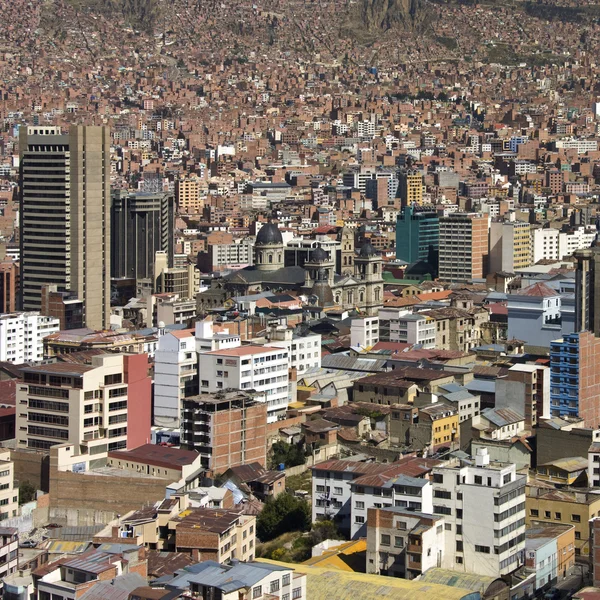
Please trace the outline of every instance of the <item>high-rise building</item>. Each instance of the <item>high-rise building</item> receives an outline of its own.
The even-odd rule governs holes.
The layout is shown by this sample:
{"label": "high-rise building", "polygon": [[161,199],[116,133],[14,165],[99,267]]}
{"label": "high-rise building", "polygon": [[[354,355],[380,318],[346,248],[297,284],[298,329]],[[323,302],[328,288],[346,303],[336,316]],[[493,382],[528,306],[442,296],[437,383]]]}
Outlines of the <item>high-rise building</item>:
{"label": "high-rise building", "polygon": [[529,223],[517,221],[493,221],[490,226],[489,267],[489,273],[503,272],[514,273],[520,269],[530,266],[531,262],[531,239]]}
{"label": "high-rise building", "polygon": [[419,261],[427,261],[437,274],[439,241],[439,216],[432,206],[406,206],[398,216],[396,227],[396,257],[410,264]]}
{"label": "high-rise building", "polygon": [[600,336],[600,246],[595,245],[590,248],[576,251],[574,255],[577,261],[576,274],[575,330],[576,331],[590,331],[596,336]]}
{"label": "high-rise building", "polygon": [[487,273],[488,251],[488,217],[475,213],[464,213],[456,212],[440,219],[439,250],[439,279],[448,282],[465,282],[485,277]]}
{"label": "high-rise building", "polygon": [[568,417],[578,417],[583,419],[585,427],[599,428],[600,424],[600,404],[598,400],[600,393],[600,372],[597,367],[600,360],[600,339],[594,336],[591,332],[583,331],[565,336],[552,342],[550,349],[551,390],[550,399],[550,407],[552,416]]}
{"label": "high-rise building", "polygon": [[18,289],[19,271],[18,263],[11,258],[7,257],[3,258],[0,254],[0,313],[14,312],[16,308],[17,293]]}
{"label": "high-rise building", "polygon": [[22,309],[28,311],[41,310],[41,288],[45,284],[57,284],[58,291],[73,292],[83,303],[85,324],[92,329],[108,329],[110,316],[110,137],[108,127],[71,126],[68,134],[62,134],[60,127],[28,126],[20,129],[20,207],[21,281],[20,300]]}
{"label": "high-rise building", "polygon": [[153,282],[158,274],[155,274],[155,252],[166,252],[169,267],[173,267],[175,206],[174,198],[171,193],[136,193],[132,194],[122,190],[116,190],[111,197],[111,278],[116,279],[148,279]]}
{"label": "high-rise building", "polygon": [[149,442],[151,419],[151,382],[148,372],[148,356],[144,354],[106,354],[94,356],[90,365],[57,363],[22,368],[23,384],[17,387],[17,448],[29,448],[46,450],[57,444],[68,443],[76,445],[80,450],[79,454],[98,455],[114,450],[135,448]]}
{"label": "high-rise building", "polygon": [[200,188],[199,179],[196,177],[186,177],[175,182],[175,190],[178,209],[181,213],[190,214],[201,213],[204,207],[204,201],[200,196]]}
{"label": "high-rise building", "polygon": [[399,182],[399,192],[402,206],[410,206],[413,204],[419,205],[423,203],[423,175],[418,171],[413,169],[400,173]]}

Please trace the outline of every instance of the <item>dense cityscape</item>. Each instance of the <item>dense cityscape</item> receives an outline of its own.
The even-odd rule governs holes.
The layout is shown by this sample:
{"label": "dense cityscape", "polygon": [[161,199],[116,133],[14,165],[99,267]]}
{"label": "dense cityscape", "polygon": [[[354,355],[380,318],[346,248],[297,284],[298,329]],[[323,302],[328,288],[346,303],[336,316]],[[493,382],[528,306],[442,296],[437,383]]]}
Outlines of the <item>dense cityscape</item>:
{"label": "dense cityscape", "polygon": [[6,600],[527,600],[600,599],[600,29],[600,5],[593,0],[271,0],[206,2],[187,0],[4,0],[0,60],[0,593]]}

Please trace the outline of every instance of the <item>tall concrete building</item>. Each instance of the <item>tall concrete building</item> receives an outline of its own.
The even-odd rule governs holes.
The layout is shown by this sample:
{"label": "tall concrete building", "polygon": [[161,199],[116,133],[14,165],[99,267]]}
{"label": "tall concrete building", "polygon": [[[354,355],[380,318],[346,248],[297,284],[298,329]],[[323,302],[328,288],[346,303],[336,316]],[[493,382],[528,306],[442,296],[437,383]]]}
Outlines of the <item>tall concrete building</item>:
{"label": "tall concrete building", "polygon": [[488,217],[475,213],[464,213],[456,212],[440,219],[439,248],[439,279],[448,282],[465,282],[485,277],[487,273],[488,251],[489,247],[488,232]]}
{"label": "tall concrete building", "polygon": [[514,273],[520,269],[530,266],[531,262],[531,236],[529,223],[517,221],[492,221],[490,228],[489,273],[503,272]]}
{"label": "tall concrete building", "polygon": [[423,175],[418,170],[409,170],[400,174],[399,181],[399,192],[402,206],[410,206],[414,204],[419,205],[423,203]]}
{"label": "tall concrete building", "polygon": [[111,278],[116,279],[149,279],[153,284],[159,273],[155,273],[155,252],[165,252],[168,267],[173,267],[175,207],[174,196],[170,193],[137,193],[131,194],[122,190],[116,190],[111,197]]}
{"label": "tall concrete building", "polygon": [[93,329],[108,329],[110,316],[110,142],[109,129],[105,127],[71,126],[68,134],[63,134],[60,127],[28,126],[20,129],[20,182],[21,280],[20,301],[22,310],[39,311],[41,307],[41,292],[43,284],[56,284],[58,291],[71,292],[84,302],[84,324]]}
{"label": "tall concrete building", "polygon": [[596,336],[600,336],[600,246],[594,245],[590,248],[576,251],[574,255],[577,261],[576,274],[575,330],[575,332],[590,331]]}

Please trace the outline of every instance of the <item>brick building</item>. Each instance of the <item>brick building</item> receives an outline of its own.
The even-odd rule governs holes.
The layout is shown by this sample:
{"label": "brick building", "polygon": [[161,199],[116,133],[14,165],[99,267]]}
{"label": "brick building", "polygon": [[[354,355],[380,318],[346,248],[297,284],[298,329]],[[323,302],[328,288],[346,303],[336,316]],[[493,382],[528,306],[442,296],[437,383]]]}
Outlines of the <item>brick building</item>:
{"label": "brick building", "polygon": [[253,462],[257,462],[264,466],[266,462],[266,441],[267,403],[256,400],[253,396],[238,390],[225,390],[212,394],[204,394],[183,399],[183,419],[181,431],[181,443],[185,449],[198,451],[202,458],[202,466],[210,469],[215,473],[221,473],[231,467]]}

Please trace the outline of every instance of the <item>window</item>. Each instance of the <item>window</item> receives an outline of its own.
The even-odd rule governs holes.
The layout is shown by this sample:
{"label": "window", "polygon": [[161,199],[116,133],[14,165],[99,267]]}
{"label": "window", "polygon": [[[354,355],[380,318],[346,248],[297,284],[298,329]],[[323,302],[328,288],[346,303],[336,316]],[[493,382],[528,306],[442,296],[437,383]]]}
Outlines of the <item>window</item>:
{"label": "window", "polygon": [[343,493],[343,489],[340,487],[335,487],[334,490],[334,494],[338,495],[342,495]]}
{"label": "window", "polygon": [[434,506],[432,511],[436,514],[440,514],[451,515],[452,511],[450,507],[440,506]]}
{"label": "window", "polygon": [[360,510],[363,509],[364,509],[364,502],[360,501],[356,501],[355,504],[355,508]]}
{"label": "window", "polygon": [[511,473],[504,475],[503,480],[503,484],[505,484],[510,483],[511,479]]}
{"label": "window", "polygon": [[456,559],[456,563],[458,564],[462,564],[463,562],[463,557],[457,556]]}
{"label": "window", "polygon": [[572,514],[571,516],[571,520],[578,523],[581,522],[581,518],[580,515]]}
{"label": "window", "polygon": [[434,483],[438,483],[443,484],[443,476],[442,474],[434,473],[432,479]]}
{"label": "window", "polygon": [[277,579],[270,582],[270,593],[273,593],[279,591],[280,587],[280,581],[281,580]]}
{"label": "window", "polygon": [[289,585],[290,583],[290,574],[287,574],[283,576],[282,581],[282,586],[284,587]]}
{"label": "window", "polygon": [[262,595],[262,586],[255,586],[253,589],[253,599],[258,598]]}
{"label": "window", "polygon": [[453,494],[449,491],[441,490],[435,490],[434,495],[435,498],[451,499]]}
{"label": "window", "polygon": [[575,532],[575,538],[576,540],[580,540],[581,538],[581,533],[576,531]]}
{"label": "window", "polygon": [[381,545],[389,546],[391,540],[390,535],[386,534],[381,534]]}
{"label": "window", "polygon": [[287,594],[283,594],[282,599],[283,600],[290,600],[290,596],[289,593],[285,593]]}
{"label": "window", "polygon": [[538,517],[539,515],[539,510],[537,509],[530,509],[530,516],[534,517]]}
{"label": "window", "polygon": [[555,512],[555,520],[561,520],[562,516],[563,515],[559,512]]}
{"label": "window", "polygon": [[407,523],[403,521],[398,521],[396,524],[396,528],[400,530],[406,530],[407,528]]}
{"label": "window", "polygon": [[463,542],[459,540],[457,540],[456,543],[456,551],[461,552],[463,551]]}
{"label": "window", "polygon": [[363,516],[356,516],[355,519],[355,523],[361,524],[365,523],[365,517]]}
{"label": "window", "polygon": [[445,530],[450,531],[452,530],[452,524],[450,523],[445,523]]}
{"label": "window", "polygon": [[551,517],[551,511],[545,511],[545,517],[546,519],[550,519]]}
{"label": "window", "polygon": [[475,552],[490,554],[490,547],[486,546],[483,546],[475,545]]}
{"label": "window", "polygon": [[404,545],[404,538],[400,536],[395,536],[394,539],[394,546],[397,548],[402,548]]}
{"label": "window", "polygon": [[478,485],[481,485],[483,481],[482,476],[480,476],[476,475],[475,477],[474,475],[474,483]]}
{"label": "window", "polygon": [[302,597],[302,589],[300,588],[295,588],[292,593],[292,600],[296,600]]}

